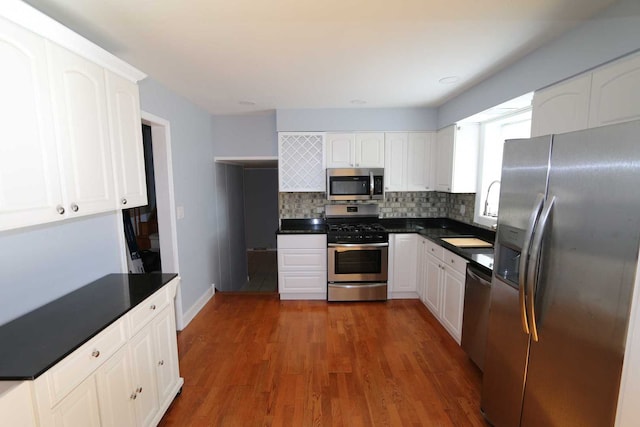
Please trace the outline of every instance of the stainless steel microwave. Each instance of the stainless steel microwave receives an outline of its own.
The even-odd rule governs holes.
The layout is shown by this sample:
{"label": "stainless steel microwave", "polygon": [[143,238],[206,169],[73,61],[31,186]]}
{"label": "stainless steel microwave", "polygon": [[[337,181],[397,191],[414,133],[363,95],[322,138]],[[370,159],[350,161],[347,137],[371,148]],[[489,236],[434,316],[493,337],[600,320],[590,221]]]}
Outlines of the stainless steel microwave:
{"label": "stainless steel microwave", "polygon": [[327,171],[327,200],[368,200],[383,199],[384,169],[380,168],[329,168]]}

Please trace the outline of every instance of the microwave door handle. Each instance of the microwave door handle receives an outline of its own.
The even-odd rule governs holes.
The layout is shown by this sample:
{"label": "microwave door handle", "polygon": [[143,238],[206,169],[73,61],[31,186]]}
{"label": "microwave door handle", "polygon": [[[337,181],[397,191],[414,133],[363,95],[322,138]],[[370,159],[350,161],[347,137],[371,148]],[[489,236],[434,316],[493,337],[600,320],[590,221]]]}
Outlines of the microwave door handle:
{"label": "microwave door handle", "polygon": [[375,187],[374,182],[374,176],[373,171],[369,171],[370,183],[370,197],[373,198],[374,196],[374,191]]}
{"label": "microwave door handle", "polygon": [[534,342],[538,342],[538,329],[536,321],[535,304],[535,294],[537,293],[538,269],[540,262],[541,250],[542,243],[548,223],[549,217],[557,197],[553,196],[548,202],[544,208],[540,217],[538,226],[531,244],[531,260],[527,274],[528,278],[527,280],[530,285],[528,297],[528,308],[529,312],[528,316],[530,321],[531,336]]}
{"label": "microwave door handle", "polygon": [[544,204],[544,194],[538,193],[532,212],[531,212],[527,228],[525,234],[524,241],[519,262],[519,281],[518,285],[519,293],[519,301],[522,326],[524,333],[528,335],[530,334],[529,322],[527,318],[526,296],[527,292],[527,271],[529,264],[528,260],[529,258],[530,248],[533,235]]}

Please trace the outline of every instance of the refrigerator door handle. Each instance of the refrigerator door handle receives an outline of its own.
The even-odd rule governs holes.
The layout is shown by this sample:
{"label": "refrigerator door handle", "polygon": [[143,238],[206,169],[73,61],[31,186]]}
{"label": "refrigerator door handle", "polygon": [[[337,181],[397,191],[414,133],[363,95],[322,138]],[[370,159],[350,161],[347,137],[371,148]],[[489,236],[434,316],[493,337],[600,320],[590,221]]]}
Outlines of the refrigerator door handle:
{"label": "refrigerator door handle", "polygon": [[535,296],[537,288],[537,283],[538,277],[537,273],[540,260],[542,242],[547,226],[549,217],[557,197],[553,196],[548,202],[541,213],[539,221],[539,225],[532,241],[531,250],[531,260],[527,274],[527,281],[530,285],[527,307],[529,312],[528,316],[530,320],[530,328],[533,341],[538,342],[538,334],[535,313]]}
{"label": "refrigerator door handle", "polygon": [[538,193],[533,210],[530,215],[525,235],[524,242],[521,253],[519,265],[519,293],[520,311],[523,331],[526,335],[530,334],[530,329],[527,317],[526,297],[527,291],[526,287],[527,283],[527,272],[530,249],[533,234],[544,204],[544,194]]}

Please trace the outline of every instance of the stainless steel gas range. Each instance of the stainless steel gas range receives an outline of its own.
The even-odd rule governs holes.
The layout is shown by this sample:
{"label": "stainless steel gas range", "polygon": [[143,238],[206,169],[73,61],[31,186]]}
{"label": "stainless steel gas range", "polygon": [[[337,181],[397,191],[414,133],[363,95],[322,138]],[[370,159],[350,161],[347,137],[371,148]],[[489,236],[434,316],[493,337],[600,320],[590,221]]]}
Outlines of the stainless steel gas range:
{"label": "stainless steel gas range", "polygon": [[387,300],[388,258],[388,232],[379,224],[378,204],[366,204],[348,205],[325,205],[325,214],[327,225],[328,259],[328,301],[360,301]]}

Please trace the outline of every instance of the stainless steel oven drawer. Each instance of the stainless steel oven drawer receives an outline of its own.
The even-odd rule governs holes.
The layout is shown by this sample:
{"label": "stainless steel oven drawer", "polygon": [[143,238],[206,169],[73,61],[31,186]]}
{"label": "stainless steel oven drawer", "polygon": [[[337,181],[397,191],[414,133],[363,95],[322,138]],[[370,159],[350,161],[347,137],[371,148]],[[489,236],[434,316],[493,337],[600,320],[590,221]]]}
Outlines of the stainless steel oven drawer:
{"label": "stainless steel oven drawer", "polygon": [[374,283],[345,282],[341,283],[328,283],[328,293],[327,297],[328,301],[382,301],[387,300],[387,283]]}

